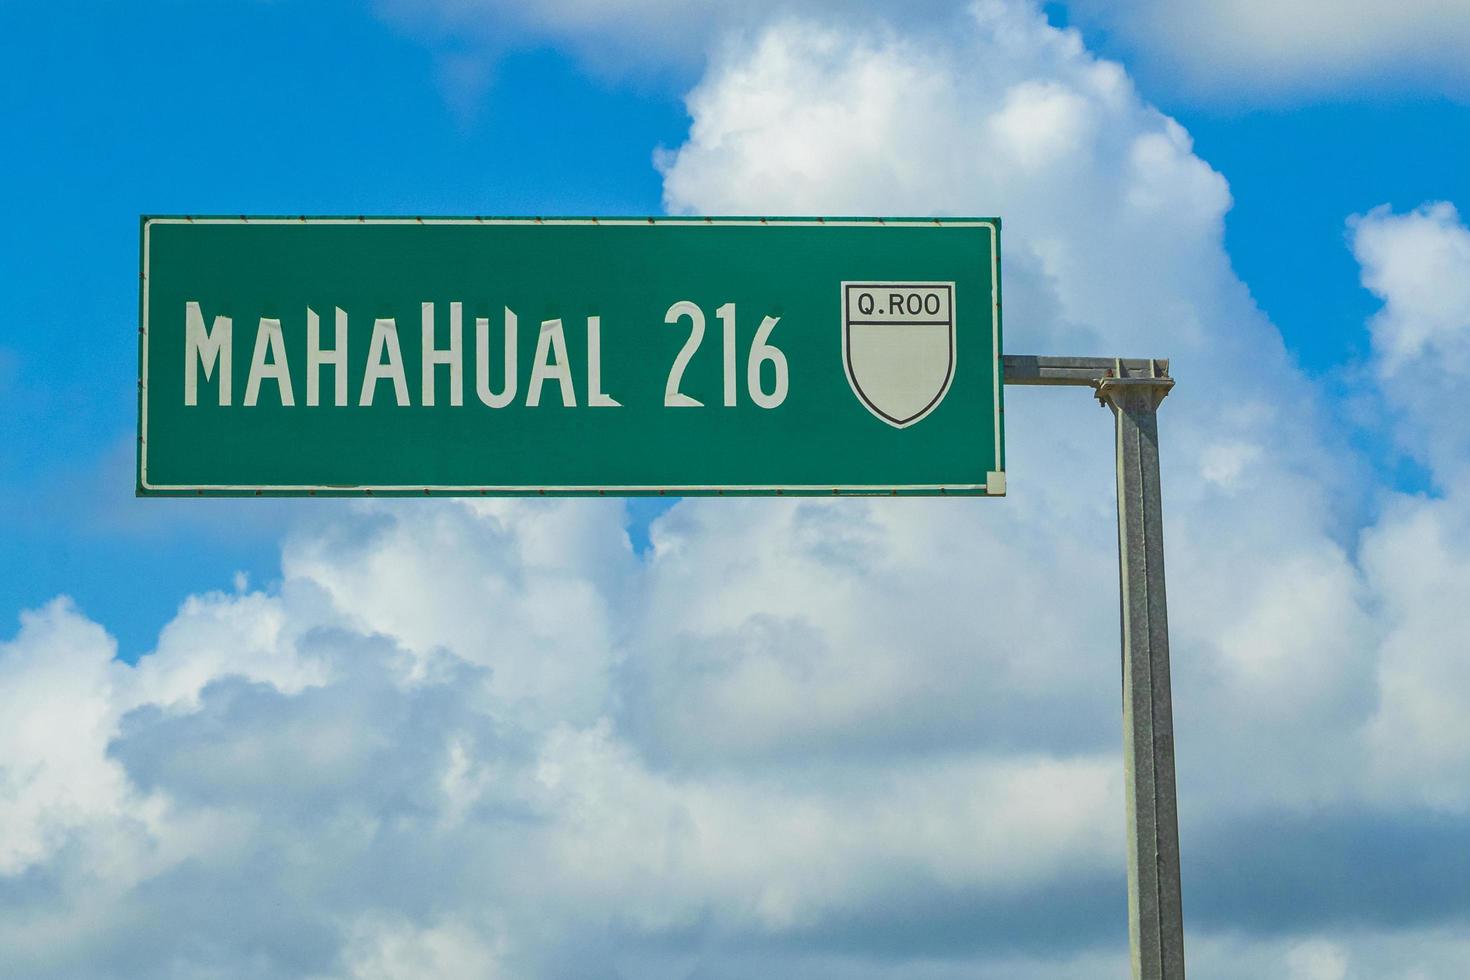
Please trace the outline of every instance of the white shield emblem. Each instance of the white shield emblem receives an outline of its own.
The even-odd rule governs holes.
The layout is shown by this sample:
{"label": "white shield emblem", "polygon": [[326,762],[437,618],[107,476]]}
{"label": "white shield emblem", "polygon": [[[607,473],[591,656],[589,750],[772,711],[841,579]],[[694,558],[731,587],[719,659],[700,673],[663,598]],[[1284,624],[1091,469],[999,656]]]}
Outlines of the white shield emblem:
{"label": "white shield emblem", "polygon": [[843,282],[842,344],[845,373],[856,396],[874,416],[894,427],[905,428],[923,419],[941,403],[952,381],[956,364],[954,282]]}

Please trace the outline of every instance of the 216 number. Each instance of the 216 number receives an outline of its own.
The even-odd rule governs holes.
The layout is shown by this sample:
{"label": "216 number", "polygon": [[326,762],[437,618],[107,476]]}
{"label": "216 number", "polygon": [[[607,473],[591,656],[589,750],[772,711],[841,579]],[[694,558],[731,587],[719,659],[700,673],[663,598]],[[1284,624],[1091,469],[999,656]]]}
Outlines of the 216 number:
{"label": "216 number", "polygon": [[[750,398],[761,408],[772,409],[783,403],[788,391],[788,367],[784,352],[767,342],[780,318],[766,315],[755,334],[747,359],[747,385]],[[675,359],[667,379],[664,403],[665,407],[701,407],[703,403],[680,391],[683,374],[703,339],[706,323],[704,312],[694,303],[686,300],[674,303],[666,313],[665,322],[672,325],[687,317],[691,325],[690,334]],[[731,408],[737,404],[736,312],[734,303],[726,303],[715,311],[723,326],[723,405]],[[769,392],[763,388],[761,366],[770,361],[774,370],[774,383]]]}

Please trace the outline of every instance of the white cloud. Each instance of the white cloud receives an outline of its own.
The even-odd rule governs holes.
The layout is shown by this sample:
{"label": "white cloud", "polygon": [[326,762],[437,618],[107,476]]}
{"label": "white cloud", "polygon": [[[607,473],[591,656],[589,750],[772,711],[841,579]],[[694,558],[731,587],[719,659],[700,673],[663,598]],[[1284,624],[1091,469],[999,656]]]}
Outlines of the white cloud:
{"label": "white cloud", "polygon": [[[383,522],[378,532],[364,538],[310,537],[293,539],[283,554],[283,572],[324,591],[349,628],[391,636],[419,660],[445,648],[471,663],[494,667],[488,684],[508,710],[582,723],[594,719],[605,703],[612,664],[607,638],[617,630],[609,606],[625,598],[618,583],[625,581],[634,563],[616,502],[578,508],[521,506],[503,502],[476,502],[473,508],[430,511]],[[353,554],[353,562],[342,561],[344,550]]]}
{"label": "white cloud", "polygon": [[1401,215],[1382,207],[1349,222],[1364,284],[1385,302],[1370,323],[1379,382],[1401,442],[1422,460],[1442,494],[1441,499],[1401,498],[1391,502],[1382,521],[1366,533],[1363,560],[1381,602],[1381,617],[1386,629],[1380,666],[1383,702],[1372,731],[1379,770],[1396,790],[1436,805],[1462,809],[1470,805],[1470,676],[1463,653],[1467,646],[1459,617],[1463,596],[1470,594],[1470,423],[1462,406],[1470,368],[1470,233],[1452,205],[1438,202]]}
{"label": "white cloud", "polygon": [[1316,940],[1303,942],[1292,949],[1287,957],[1291,980],[1345,980],[1348,974],[1348,959],[1341,947],[1331,942]]}
{"label": "white cloud", "polygon": [[[102,632],[63,603],[31,618],[2,661],[7,687],[23,697],[44,692],[49,710],[94,698],[99,719],[86,739],[70,740],[63,724],[76,712],[34,713],[56,727],[36,748],[5,746],[6,779],[25,768],[34,776],[5,807],[6,827],[34,841],[0,876],[0,948],[25,976],[152,975],[164,961],[182,977],[228,973],[243,962],[269,977],[556,976],[702,926],[740,946],[742,937],[802,937],[838,918],[887,902],[896,880],[909,890],[1025,896],[1064,874],[1105,875],[1121,862],[1121,843],[1097,817],[1120,807],[1112,754],[1060,758],[964,752],[921,758],[853,780],[826,768],[673,774],[651,766],[613,723],[515,725],[516,696],[503,697],[455,650],[442,650],[428,662],[391,642],[342,627],[343,608],[289,601],[296,654],[326,672],[323,684],[246,680],[224,666],[185,703],[165,673],[112,661]],[[374,511],[325,532],[374,539],[388,526],[415,525],[423,514],[489,520],[466,505]],[[95,697],[96,673],[63,668],[27,688],[26,664],[65,656],[76,648],[113,676],[111,696]],[[240,628],[234,615],[217,615],[193,634],[204,656]],[[496,520],[516,531],[548,516],[534,505],[511,505]],[[410,574],[437,543],[398,537],[395,546]],[[252,595],[212,599],[242,616],[270,617]],[[316,582],[288,573],[284,593],[316,592]],[[467,548],[460,554],[493,566],[493,552]],[[237,666],[249,673],[260,655],[241,650]],[[332,560],[350,566],[358,554],[348,548]],[[574,521],[582,505],[555,507]]]}
{"label": "white cloud", "polygon": [[1391,507],[1385,520],[1367,534],[1363,558],[1381,602],[1381,617],[1386,630],[1379,667],[1381,702],[1372,731],[1376,765],[1386,786],[1403,795],[1462,812],[1470,806],[1470,667],[1462,618],[1463,597],[1470,594],[1470,501],[1462,484],[1453,498],[1439,501],[1399,500]]}
{"label": "white cloud", "polygon": [[1330,938],[1315,935],[1266,938],[1228,936],[1200,938],[1191,948],[1190,976],[1214,979],[1268,977],[1295,980],[1435,980],[1460,976],[1470,950],[1462,931],[1439,929],[1409,929],[1390,931],[1362,928],[1346,936]]}
{"label": "white cloud", "polygon": [[1470,93],[1470,69],[1463,54],[1470,45],[1470,7],[1459,0],[1408,0],[1390,5],[1367,0],[1299,0],[1293,4],[1263,0],[1075,0],[1067,7],[1083,24],[1101,26],[1139,55],[1150,79],[1222,100],[1297,98],[1344,91],[1376,92],[1412,89],[1463,96]]}
{"label": "white cloud", "polygon": [[[1373,702],[1373,637],[1357,570],[1337,532],[1335,509],[1349,505],[1354,467],[1329,450],[1310,383],[1289,364],[1278,335],[1254,306],[1223,253],[1221,223],[1231,200],[1224,180],[1197,157],[1183,128],[1141,101],[1121,69],[1084,51],[1077,34],[1050,29],[1028,6],[978,4],[970,31],[942,49],[880,32],[843,32],[792,21],[769,31],[745,54],[717,65],[688,101],[694,122],[688,143],[664,161],[669,209],[711,213],[1000,213],[1004,216],[1009,351],[1170,356],[1180,384],[1163,409],[1173,625],[1182,701],[1181,749],[1221,792],[1221,807],[1249,805],[1242,784],[1300,802],[1339,795],[1358,777],[1350,756],[1310,735],[1325,728],[1354,739]],[[832,728],[849,711],[870,738],[876,715],[836,699],[861,697],[860,683],[871,680],[874,704],[912,704],[904,723],[953,732],[977,729],[958,719],[966,704],[995,723],[984,737],[1018,738],[1017,716],[1074,718],[1044,727],[1053,739],[1088,728],[1103,739],[1102,717],[1115,706],[1086,696],[1111,685],[1113,664],[1078,654],[1115,629],[1109,421],[1078,392],[1013,392],[1007,407],[1013,495],[999,508],[864,511],[870,530],[851,573],[902,584],[946,610],[904,621],[893,605],[843,603],[828,617],[821,597],[843,581],[794,571],[791,580],[821,585],[777,588],[737,605],[772,610],[802,602],[834,652],[814,642],[786,643],[806,659],[775,670],[760,653],[723,652],[707,686],[727,702],[745,681],[754,692],[745,701],[771,731],[769,713],[785,702],[796,725]],[[704,718],[713,704],[687,686],[667,703]],[[1018,104],[1059,106],[1032,119],[1047,135],[1014,124]],[[907,567],[875,547],[889,537],[914,543]],[[856,649],[864,672],[844,678],[834,664]],[[959,575],[943,557],[958,547],[977,558]],[[696,554],[680,575],[699,576],[709,561]],[[955,700],[925,693],[922,684],[936,678]],[[914,639],[891,663],[876,650],[897,650],[901,635]],[[1268,725],[1240,725],[1240,703]],[[785,564],[767,548],[758,570]],[[723,541],[719,554],[740,554],[740,543]],[[678,738],[685,752],[701,740]]]}
{"label": "white cloud", "polygon": [[1398,216],[1384,206],[1353,222],[1355,252],[1363,268],[1363,284],[1391,305],[1370,324],[1383,373],[1393,377],[1431,356],[1439,362],[1439,368],[1458,375],[1470,372],[1470,307],[1470,235],[1452,204],[1441,202]]}
{"label": "white cloud", "polygon": [[116,715],[114,683],[121,670],[114,662],[115,644],[99,627],[79,618],[68,601],[60,598],[43,609],[24,614],[20,635],[0,648],[0,715],[7,719],[0,731],[0,759],[4,760],[4,780],[0,782],[0,872],[13,874],[50,855],[61,835],[117,810],[127,787],[124,772],[104,757]]}
{"label": "white cloud", "polygon": [[[0,950],[28,977],[248,976],[321,978],[630,976],[1095,977],[1123,969],[1122,821],[1110,418],[1081,391],[1008,392],[1011,498],[976,500],[684,500],[654,526],[646,562],[633,556],[613,501],[378,502],[314,514],[284,544],[279,589],[191,598],[135,668],[116,662],[107,635],[63,601],[28,615],[0,662]],[[727,212],[1003,214],[1010,350],[1171,356],[1180,385],[1162,409],[1186,896],[1194,977],[1462,975],[1467,900],[1455,855],[1469,853],[1470,713],[1455,599],[1470,589],[1470,512],[1452,452],[1429,453],[1442,496],[1393,499],[1371,529],[1350,523],[1382,489],[1317,409],[1316,395],[1230,268],[1221,237],[1230,192],[1178,125],[1142,101],[1125,74],[1023,4],[983,3],[943,44],[886,26],[844,28],[788,18],[722,55],[690,97],[691,138],[663,160],[670,209]],[[1383,403],[1449,438],[1460,423],[1406,395],[1401,372],[1439,372],[1467,349],[1455,308],[1434,306],[1429,280],[1394,270],[1403,253],[1440,257],[1453,274],[1462,225],[1432,208],[1406,219],[1375,211],[1355,226],[1366,280],[1386,301],[1375,329]],[[1405,892],[1392,909],[1370,889],[1311,892],[1314,879],[1362,875]],[[1412,831],[1430,818],[1446,846],[1426,855]],[[1369,846],[1329,850],[1335,832]]]}
{"label": "white cloud", "polygon": [[506,975],[500,968],[496,950],[486,942],[480,930],[456,923],[423,927],[399,920],[384,920],[368,917],[354,925],[345,951],[346,969],[351,980],[415,980],[426,977],[497,979]]}
{"label": "white cloud", "polygon": [[1461,479],[1470,463],[1470,414],[1460,406],[1470,374],[1470,234],[1452,204],[1440,201],[1400,216],[1383,207],[1350,221],[1354,251],[1362,267],[1363,284],[1385,301],[1383,308],[1370,322],[1378,376],[1389,402],[1401,441],[1444,479]]}

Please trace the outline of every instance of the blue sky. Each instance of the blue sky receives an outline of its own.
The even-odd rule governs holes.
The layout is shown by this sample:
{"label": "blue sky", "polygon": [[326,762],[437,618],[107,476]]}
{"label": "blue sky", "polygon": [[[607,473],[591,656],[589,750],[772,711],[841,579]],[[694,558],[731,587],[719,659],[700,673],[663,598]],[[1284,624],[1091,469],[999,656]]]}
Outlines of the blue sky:
{"label": "blue sky", "polygon": [[[57,739],[0,741],[0,772],[32,773],[0,791],[0,830],[28,842],[0,852],[0,912],[71,937],[71,960],[0,933],[35,976],[197,976],[252,956],[252,976],[557,976],[597,963],[604,976],[1086,976],[1118,971],[1118,828],[1092,819],[1117,810],[1114,731],[1074,727],[1109,714],[1088,693],[1108,672],[1066,660],[1070,644],[1111,630],[1107,485],[1108,432],[1084,405],[1017,396],[1011,514],[897,508],[825,513],[752,505],[579,503],[462,513],[453,506],[364,510],[340,502],[133,499],[138,220],[140,213],[586,214],[883,212],[1000,213],[1017,243],[1006,316],[1012,352],[1176,356],[1182,385],[1165,410],[1176,630],[1187,906],[1204,976],[1451,977],[1470,972],[1470,894],[1454,861],[1470,834],[1461,633],[1442,618],[1464,596],[1468,444],[1455,393],[1470,361],[1462,208],[1470,208],[1470,77],[1439,54],[1470,22],[1413,2],[1378,48],[1352,33],[1357,4],[1318,37],[1228,3],[1208,48],[1153,0],[1118,5],[885,3],[668,4],[250,0],[121,4],[19,0],[0,6],[7,315],[0,336],[0,678]],[[1069,589],[1098,592],[1022,666],[998,657],[952,709],[925,701],[964,660],[965,596],[940,575],[907,615],[866,611],[864,567],[917,541],[944,553],[952,540],[1018,561],[989,608],[1046,618]],[[1060,794],[1056,821],[1017,857],[972,867],[953,850],[973,823],[1002,839],[1032,818],[977,815],[963,781],[1005,800]],[[856,112],[846,93],[870,77],[895,80],[912,104],[883,147],[825,141],[813,106]],[[547,942],[514,910],[487,916],[448,853],[517,819],[552,829],[466,859],[498,881],[491,906],[535,909],[590,950],[587,960]],[[332,853],[335,862],[254,877],[251,863],[362,820],[388,836],[425,819],[443,838]],[[697,827],[717,843],[649,864],[568,854],[589,839],[617,853],[625,815]],[[807,877],[745,880],[721,815],[741,814],[807,848],[775,849]],[[868,779],[932,802],[931,854],[865,788]],[[437,578],[426,542],[496,594],[486,618],[446,626],[477,594]],[[866,163],[902,157],[909,147],[934,159],[934,182],[874,182]],[[118,857],[101,912],[65,897],[101,853]],[[207,893],[229,896],[255,930],[251,940],[188,905]],[[321,768],[271,768],[284,730],[309,742]],[[569,862],[522,889],[516,847]],[[422,770],[444,762],[450,802],[428,814]],[[307,908],[318,895],[332,915],[284,930],[269,908]],[[184,921],[182,946],[117,909]],[[846,808],[882,826],[866,850],[841,819]],[[885,702],[839,668],[858,649]],[[375,593],[372,568],[392,571],[405,607]],[[882,895],[903,895],[914,911],[889,930]],[[403,888],[403,901],[355,902],[352,890]],[[925,644],[917,666],[885,674],[907,643]],[[190,851],[202,836],[227,841],[218,862]],[[596,790],[579,797],[549,773],[573,773]],[[1066,943],[1036,923],[1060,907]],[[751,91],[779,111],[746,116]]]}

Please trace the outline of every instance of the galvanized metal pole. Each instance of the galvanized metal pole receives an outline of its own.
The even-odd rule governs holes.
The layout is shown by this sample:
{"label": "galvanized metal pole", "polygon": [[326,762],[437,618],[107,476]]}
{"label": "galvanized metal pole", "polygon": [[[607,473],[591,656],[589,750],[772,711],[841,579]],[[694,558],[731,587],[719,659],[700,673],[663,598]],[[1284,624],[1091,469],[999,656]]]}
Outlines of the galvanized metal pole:
{"label": "galvanized metal pole", "polygon": [[1173,729],[1164,565],[1157,408],[1174,382],[1151,365],[1148,373],[1130,376],[1120,364],[1114,377],[1099,382],[1096,397],[1111,408],[1115,418],[1121,600],[1125,783],[1129,838],[1128,892],[1132,973],[1135,980],[1183,980],[1185,973]]}
{"label": "galvanized metal pole", "polygon": [[1121,606],[1125,781],[1128,833],[1128,898],[1132,975],[1135,980],[1185,980],[1173,727],[1164,569],[1157,408],[1173,384],[1166,361],[1132,361],[1079,358],[1006,357],[1004,365],[1007,384],[1090,385],[1115,417]]}

